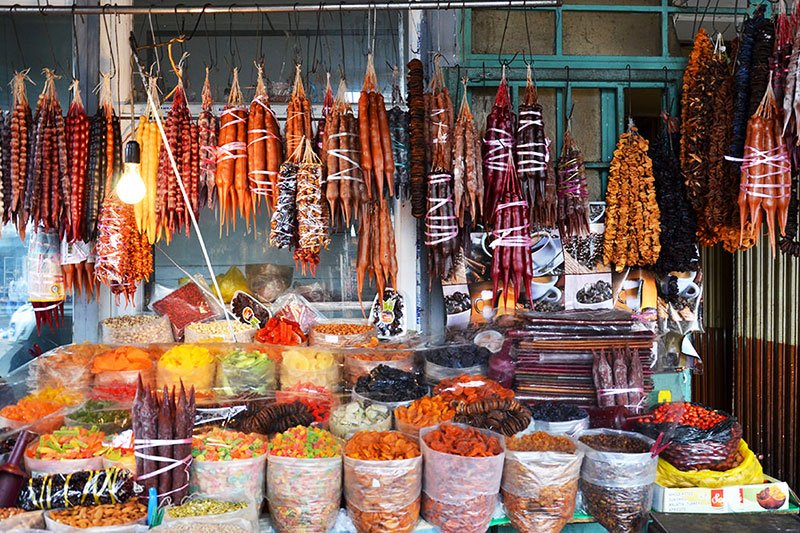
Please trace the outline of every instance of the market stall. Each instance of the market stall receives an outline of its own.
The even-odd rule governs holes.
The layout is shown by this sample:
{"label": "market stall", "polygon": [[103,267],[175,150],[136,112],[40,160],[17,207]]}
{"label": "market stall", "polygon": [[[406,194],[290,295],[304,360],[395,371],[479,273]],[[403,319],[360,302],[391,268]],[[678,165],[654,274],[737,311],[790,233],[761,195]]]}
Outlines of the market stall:
{"label": "market stall", "polygon": [[[27,287],[38,329],[63,329],[66,302],[95,301],[94,338],[44,351],[0,380],[0,530],[23,527],[60,531],[403,531],[482,532],[496,525],[524,532],[578,530],[584,522],[619,533],[645,531],[652,513],[797,513],[789,484],[771,477],[743,438],[743,423],[730,413],[691,401],[685,382],[701,365],[690,343],[702,326],[704,279],[699,247],[720,244],[730,251],[745,251],[760,240],[791,256],[797,220],[795,96],[800,32],[797,15],[751,10],[732,64],[722,37],[698,28],[683,78],[679,120],[665,90],[655,122],[622,108],[603,178],[590,158],[573,104],[570,68],[564,70],[563,113],[551,123],[534,64],[501,63],[495,85],[461,76],[429,34],[442,6],[425,2],[335,5],[337,11],[366,13],[365,55],[347,51],[340,19],[342,66],[337,74],[330,60],[292,61],[276,75],[263,48],[244,62],[231,34],[229,66],[200,69],[183,47],[215,33],[197,29],[222,7],[170,7],[170,14],[196,15],[195,29],[160,37],[148,20],[159,8],[73,6],[70,14],[141,16],[122,54],[107,40],[115,72],[100,74],[96,105],[87,105],[90,89],[74,80],[68,105],[57,92],[66,81],[47,68],[35,104],[28,71],[14,72],[11,104],[0,125],[0,212],[27,243]],[[229,6],[223,12],[230,18],[278,13],[317,13],[317,30],[331,6],[302,3],[292,6]],[[506,7],[501,53],[513,7],[521,7],[531,52],[528,12],[556,2],[464,2],[459,19],[466,20],[468,7]],[[381,52],[378,17],[389,11],[387,36],[417,36],[416,44],[395,57]],[[118,81],[124,58],[130,83],[127,110]],[[358,55],[359,72],[345,74],[347,56]],[[618,108],[634,85],[630,64]]]}

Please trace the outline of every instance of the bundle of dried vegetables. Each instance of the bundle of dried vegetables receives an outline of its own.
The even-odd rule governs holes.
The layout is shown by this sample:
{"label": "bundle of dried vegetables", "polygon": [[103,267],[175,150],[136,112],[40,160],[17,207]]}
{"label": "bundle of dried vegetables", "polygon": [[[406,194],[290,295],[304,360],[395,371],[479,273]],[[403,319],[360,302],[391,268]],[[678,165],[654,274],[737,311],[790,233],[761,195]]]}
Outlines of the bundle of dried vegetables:
{"label": "bundle of dried vegetables", "polygon": [[589,233],[589,211],[588,190],[586,181],[584,159],[581,152],[575,143],[574,138],[568,128],[564,135],[564,142],[560,159],[557,164],[557,195],[558,199],[557,212],[557,222],[560,233],[562,239],[578,236],[583,236]]}
{"label": "bundle of dried vegetables", "polygon": [[649,155],[652,161],[657,203],[660,210],[660,242],[661,248],[655,268],[661,273],[695,271],[698,267],[699,257],[695,235],[696,227],[695,216],[688,201],[676,149],[679,144],[676,121],[663,112],[664,119],[661,132],[654,143],[650,145]]}
{"label": "bundle of dried vegetables", "polygon": [[698,219],[700,235],[708,234],[708,230],[703,222],[705,206],[709,165],[708,149],[711,141],[711,128],[715,118],[713,114],[713,101],[710,97],[710,89],[714,82],[709,66],[713,56],[713,44],[702,27],[696,35],[693,48],[685,71],[683,80],[680,155],[681,165],[685,178],[688,197]]}
{"label": "bundle of dried vegetables", "polygon": [[626,267],[652,265],[657,261],[660,251],[660,210],[656,198],[652,162],[648,154],[649,143],[639,133],[631,120],[627,132],[621,135],[610,166],[606,199],[606,209],[603,258],[605,264],[613,264],[617,271],[623,271]]}
{"label": "bundle of dried vegetables", "polygon": [[550,159],[550,141],[547,137],[544,129],[542,105],[538,101],[538,92],[533,82],[531,65],[527,69],[527,84],[523,102],[519,106],[519,122],[516,136],[515,157],[517,170],[523,185],[528,203],[531,208],[531,219],[534,225],[545,227],[555,227],[557,204],[555,174]]}
{"label": "bundle of dried vegetables", "polygon": [[740,238],[738,212],[736,205],[738,194],[739,177],[737,167],[726,157],[730,143],[732,120],[731,110],[733,94],[733,77],[730,63],[724,51],[721,35],[717,35],[714,53],[708,65],[712,80],[711,91],[713,121],[711,125],[708,152],[708,171],[704,213],[702,217],[704,231],[698,233],[701,245],[710,246],[722,242],[725,249],[732,252],[738,249]]}
{"label": "bundle of dried vegetables", "polygon": [[730,152],[731,156],[739,159],[743,156],[746,137],[746,132],[748,119],[752,113],[749,108],[751,91],[751,72],[757,31],[764,23],[764,6],[760,5],[756,10],[753,16],[744,22],[740,36],[736,58],[736,65],[734,77],[734,98],[732,134]]}
{"label": "bundle of dried vegetables", "polygon": [[426,210],[426,200],[427,188],[426,184],[427,170],[425,134],[425,108],[423,63],[418,59],[412,59],[408,64],[407,84],[408,88],[409,124],[409,166],[410,194],[412,206],[412,213],[414,217],[421,218],[425,216]]}

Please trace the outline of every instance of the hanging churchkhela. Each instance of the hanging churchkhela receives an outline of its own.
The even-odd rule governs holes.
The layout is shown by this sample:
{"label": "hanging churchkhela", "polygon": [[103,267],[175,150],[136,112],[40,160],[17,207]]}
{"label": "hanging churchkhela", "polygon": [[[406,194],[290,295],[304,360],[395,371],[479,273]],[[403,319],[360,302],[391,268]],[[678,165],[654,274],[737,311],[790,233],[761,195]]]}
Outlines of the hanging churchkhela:
{"label": "hanging churchkhela", "polygon": [[293,246],[295,242],[297,177],[301,160],[303,145],[298,145],[286,161],[281,165],[278,178],[277,203],[271,217],[270,245],[276,248],[284,249]]}
{"label": "hanging churchkhela", "polygon": [[521,183],[516,173],[512,155],[509,153],[505,172],[499,178],[499,183],[495,184],[498,192],[492,218],[492,240],[490,244],[492,251],[491,275],[493,282],[493,295],[497,297],[500,280],[503,279],[503,290],[504,304],[508,307],[509,287],[513,283],[515,299],[512,300],[512,306],[524,290],[532,304],[530,287],[533,276],[533,261],[530,251],[531,241],[530,234],[529,207],[524,198]]}
{"label": "hanging churchkhela", "polygon": [[65,129],[61,108],[55,89],[55,74],[50,69],[44,69],[43,73],[46,79],[42,92],[38,100],[34,121],[32,151],[28,154],[31,162],[28,168],[28,188],[31,192],[27,196],[25,207],[35,230],[56,231],[60,237],[64,235],[71,196],[69,175],[67,171]]}
{"label": "hanging churchkhela", "polygon": [[492,109],[488,116],[483,144],[483,153],[484,202],[482,210],[485,221],[490,223],[496,216],[496,207],[507,180],[508,168],[513,159],[515,119],[510,100],[509,89],[504,67],[500,83]]}
{"label": "hanging churchkhela", "polygon": [[519,106],[519,121],[516,135],[515,156],[517,172],[522,182],[526,199],[531,209],[531,219],[534,225],[548,228],[556,226],[557,210],[556,177],[550,161],[550,141],[547,137],[544,129],[542,105],[538,101],[538,92],[533,82],[531,65],[527,69],[527,83],[523,101]]}
{"label": "hanging churchkhela", "polygon": [[388,118],[385,107],[384,98],[378,89],[377,80],[372,54],[369,53],[364,81],[358,104],[359,135],[361,155],[361,164],[366,184],[367,196],[372,199],[384,198],[384,188],[389,196],[394,196],[394,164]]}
{"label": "hanging churchkhela", "polygon": [[427,172],[425,127],[426,115],[424,91],[424,80],[423,63],[418,59],[412,59],[408,64],[407,84],[408,88],[409,128],[408,132],[409,138],[409,171],[410,193],[413,217],[420,218],[425,217],[427,188],[426,184]]}
{"label": "hanging churchkhela", "polygon": [[454,120],[453,104],[444,80],[444,75],[441,66],[441,59],[437,58],[435,62],[435,69],[429,85],[428,91],[425,95],[426,119],[426,135],[430,166],[431,170],[438,169],[448,172],[452,172],[452,153],[453,137],[452,133]]}
{"label": "hanging churchkhela", "polygon": [[357,252],[356,268],[359,300],[363,310],[362,292],[364,279],[368,275],[374,278],[377,293],[383,302],[384,288],[397,286],[397,278],[398,268],[395,237],[387,200],[383,198],[379,200],[373,200],[361,206],[361,213],[359,217],[359,238]]}
{"label": "hanging churchkhela", "polygon": [[660,251],[660,211],[656,199],[652,162],[648,154],[648,142],[638,133],[637,129],[630,120],[627,132],[621,135],[610,166],[607,191],[603,257],[604,264],[613,264],[616,271],[621,271],[628,267],[653,265],[657,261]]}
{"label": "hanging churchkhela", "polygon": [[323,212],[323,205],[325,201],[322,192],[322,166],[311,145],[311,139],[305,139],[305,147],[301,150],[304,155],[295,177],[296,184],[297,243],[294,253],[295,262],[301,266],[304,276],[308,268],[313,277],[319,262],[319,255],[322,248],[327,249],[330,239],[328,234],[327,217]]}
{"label": "hanging churchkhela", "polygon": [[67,221],[67,242],[72,243],[83,240],[83,217],[85,201],[84,193],[86,186],[86,176],[89,159],[89,118],[83,105],[80,88],[76,79],[72,84],[72,101],[67,112],[65,132],[67,147],[67,170],[69,174],[70,188],[69,215]]}
{"label": "hanging churchkhela", "polygon": [[11,184],[11,194],[5,204],[4,222],[12,221],[15,225],[23,241],[27,225],[28,215],[24,208],[29,177],[28,173],[29,155],[32,149],[33,121],[25,87],[28,70],[21,72],[16,72],[12,83],[13,107],[9,118],[10,126],[10,144],[8,152],[10,161],[9,172],[9,177]]}
{"label": "hanging churchkhela", "polygon": [[393,70],[392,99],[392,107],[388,112],[388,117],[395,171],[395,196],[402,201],[410,199],[410,150],[409,127],[410,113],[403,108],[404,104],[399,85],[399,70],[396,65]]}
{"label": "hanging churchkhela", "polygon": [[146,192],[144,198],[134,206],[134,210],[137,227],[139,231],[147,235],[148,242],[153,243],[158,239],[158,220],[156,214],[156,205],[159,194],[158,185],[159,162],[162,139],[158,127],[153,115],[160,108],[159,103],[156,77],[150,77],[148,85],[148,90],[155,106],[148,106],[146,113],[140,116],[140,120],[136,132],[136,139],[140,146],[141,159],[140,166],[140,172],[145,185]]}
{"label": "hanging churchkhela", "polygon": [[248,109],[243,106],[238,77],[238,69],[234,67],[232,81],[228,101],[221,115],[217,152],[216,187],[219,200],[220,218],[220,233],[224,225],[226,229],[232,224],[234,231],[236,227],[237,209],[239,214],[246,217],[248,228],[251,204],[249,186],[247,176],[247,129]]}
{"label": "hanging churchkhela", "polygon": [[200,206],[214,208],[217,201],[216,180],[217,158],[217,141],[219,130],[219,122],[213,111],[213,99],[210,86],[209,75],[209,67],[206,67],[206,74],[202,92],[202,108],[197,118],[200,173],[198,187],[198,201]]}
{"label": "hanging churchkhela", "polygon": [[562,240],[583,236],[589,233],[589,211],[588,192],[583,155],[575,144],[574,138],[568,125],[564,135],[564,142],[560,159],[557,164],[557,194],[558,198],[557,215],[558,227]]}
{"label": "hanging churchkhela", "polygon": [[461,227],[477,223],[482,218],[484,196],[483,169],[481,155],[481,139],[470,108],[467,97],[467,83],[465,78],[464,83],[464,93],[453,133],[453,183],[455,207],[455,213]]}
{"label": "hanging churchkhela", "polygon": [[459,228],[458,219],[455,209],[453,175],[445,169],[434,167],[428,177],[428,194],[427,198],[428,210],[425,220],[425,243],[428,248],[428,269],[431,279],[445,280],[451,277],[455,270],[457,257],[460,249]]}
{"label": "hanging churchkhela", "polygon": [[[286,153],[287,157],[295,153],[298,147],[304,146],[303,139],[312,139],[312,127],[311,104],[309,100],[306,96],[301,74],[301,66],[298,64],[296,68],[294,84],[287,110],[287,116],[285,129],[286,149]],[[298,157],[302,157],[302,152]]]}
{"label": "hanging churchkhela", "polygon": [[325,155],[327,162],[327,177],[325,195],[333,226],[337,227],[343,223],[344,227],[349,227],[352,219],[360,212],[360,207],[366,200],[366,187],[360,164],[358,123],[350,105],[346,100],[347,88],[344,80],[341,80],[333,106],[326,120],[326,140]]}
{"label": "hanging churchkhela", "polygon": [[783,133],[790,155],[793,170],[790,191],[790,200],[788,210],[785,236],[781,238],[779,247],[782,252],[800,258],[800,235],[798,235],[798,215],[800,211],[798,207],[798,175],[800,167],[800,147],[797,142],[800,129],[800,32],[796,32],[792,34],[793,42],[791,55],[787,63],[786,79],[784,84],[783,111],[784,122],[783,127]]}
{"label": "hanging churchkhela", "polygon": [[767,223],[770,242],[774,256],[776,245],[776,223],[781,235],[785,235],[788,218],[791,189],[791,168],[788,151],[782,136],[782,128],[780,122],[780,113],[770,84],[767,89],[757,110],[748,123],[744,158],[741,165],[741,181],[738,201],[741,233],[745,235],[745,223],[749,222],[752,226],[751,238],[757,241],[760,236],[763,212]]}
{"label": "hanging churchkhela", "polygon": [[278,174],[282,157],[280,131],[271,108],[263,77],[263,65],[257,65],[257,83],[254,97],[249,108],[247,127],[247,163],[249,188],[253,205],[259,204],[262,197],[266,199],[268,210],[272,210],[277,202],[276,193]]}
{"label": "hanging churchkhela", "polygon": [[188,206],[178,184],[178,179],[167,151],[167,147],[162,145],[160,151],[158,175],[157,182],[159,194],[156,203],[156,217],[159,234],[163,233],[168,244],[174,232],[185,230],[188,236],[190,223],[189,210],[197,215],[197,201],[199,173],[199,140],[197,124],[192,121],[182,80],[179,69],[178,84],[174,90],[172,104],[164,122],[164,128],[171,152],[189,201]]}

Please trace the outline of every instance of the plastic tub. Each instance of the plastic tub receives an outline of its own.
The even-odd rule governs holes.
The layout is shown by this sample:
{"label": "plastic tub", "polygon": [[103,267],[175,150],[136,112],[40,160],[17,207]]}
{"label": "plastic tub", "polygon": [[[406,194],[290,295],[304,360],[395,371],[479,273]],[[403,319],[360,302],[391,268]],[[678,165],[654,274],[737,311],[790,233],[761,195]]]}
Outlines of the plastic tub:
{"label": "plastic tub", "polygon": [[199,461],[195,459],[192,463],[190,480],[190,491],[204,494],[210,497],[230,497],[234,495],[242,495],[247,498],[252,498],[259,504],[264,498],[264,484],[267,456],[264,454],[253,458],[224,461]]}
{"label": "plastic tub", "polygon": [[84,459],[72,459],[46,460],[30,458],[25,454],[24,459],[25,469],[33,475],[62,474],[68,474],[85,470],[94,470],[101,469],[103,464],[103,458],[98,456]]}
{"label": "plastic tub", "polygon": [[341,390],[340,366],[338,362],[334,360],[333,364],[321,369],[311,370],[303,370],[284,364],[281,365],[280,374],[280,385],[281,389],[289,388],[301,383],[312,383],[318,386],[324,387],[332,391],[337,391]]}
{"label": "plastic tub", "polygon": [[172,328],[168,316],[148,315],[137,315],[108,318],[100,322],[101,338],[103,343],[124,345],[129,344],[167,343],[174,341]]}
{"label": "plastic tub", "polygon": [[389,431],[392,427],[392,414],[386,407],[377,405],[364,406],[357,402],[351,402],[337,407],[332,411],[329,423],[331,433],[342,439],[347,440],[358,431]]}
{"label": "plastic tub", "polygon": [[436,384],[443,380],[453,378],[462,375],[476,375],[487,376],[488,365],[480,365],[462,368],[452,368],[439,365],[426,360],[424,370],[425,378],[429,383]]}
{"label": "plastic tub", "polygon": [[[355,385],[359,377],[367,375],[375,368],[380,365],[384,365],[407,372],[414,372],[416,369],[416,357],[414,351],[404,351],[399,354],[404,354],[402,357],[389,359],[377,359],[357,357],[351,354],[346,355],[345,360],[345,372],[347,381],[351,386]],[[376,357],[382,356],[382,353],[375,353]]]}
{"label": "plastic tub", "polygon": [[553,434],[559,434],[573,436],[582,431],[589,429],[590,423],[589,417],[588,416],[584,418],[570,421],[557,422],[541,421],[543,420],[534,421],[534,426],[536,431],[544,431]]}
{"label": "plastic tub", "polygon": [[156,379],[158,388],[169,387],[180,387],[182,380],[185,386],[194,385],[196,391],[201,392],[211,390],[214,385],[216,362],[212,361],[210,364],[192,368],[182,368],[178,369],[168,368],[160,364],[157,366]]}

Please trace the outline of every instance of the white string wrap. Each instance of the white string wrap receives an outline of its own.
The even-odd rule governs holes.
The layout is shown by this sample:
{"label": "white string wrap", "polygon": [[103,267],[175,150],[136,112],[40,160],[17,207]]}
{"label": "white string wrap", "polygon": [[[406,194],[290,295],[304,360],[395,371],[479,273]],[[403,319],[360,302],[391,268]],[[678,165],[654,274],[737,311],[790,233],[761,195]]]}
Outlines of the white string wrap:
{"label": "white string wrap", "polygon": [[134,439],[134,457],[146,460],[153,461],[157,463],[165,463],[165,466],[143,475],[137,476],[137,481],[141,481],[152,478],[184,465],[187,483],[182,486],[165,493],[158,495],[162,498],[174,493],[178,492],[188,487],[189,471],[189,467],[193,459],[191,454],[179,459],[157,455],[152,455],[139,451],[161,446],[175,446],[183,444],[191,444],[192,438],[187,438],[183,439]]}
{"label": "white string wrap", "polygon": [[[529,222],[525,224],[508,228],[498,229],[494,229],[492,233],[494,239],[489,245],[491,249],[501,246],[506,247],[530,247],[532,243],[529,234]],[[525,200],[520,200],[497,205],[496,209],[496,213],[505,209],[522,206],[527,208],[528,204]],[[499,216],[495,213],[495,217]]]}
{"label": "white string wrap", "polygon": [[[248,169],[248,179],[250,186],[250,191],[255,194],[268,197],[273,197],[272,176],[277,176],[278,172],[265,169]],[[280,138],[268,129],[248,129],[248,138],[250,134],[259,134],[260,136],[251,140],[247,144],[247,148],[255,144],[272,140],[276,140],[280,141]],[[257,97],[252,101],[260,106],[267,112],[274,116],[274,112],[265,101],[266,99],[263,97]],[[266,159],[267,148],[265,145],[265,157]],[[266,179],[260,179],[258,178],[265,175]]]}
{"label": "white string wrap", "polygon": [[[338,168],[343,169],[327,176],[327,181],[352,181],[360,183],[364,180],[358,175],[361,168],[359,162],[346,154],[358,154],[360,150],[350,149],[344,149],[336,148],[328,151],[329,154],[332,155],[340,160]],[[337,139],[345,137],[357,138],[356,134],[349,132],[330,134],[329,139]],[[355,143],[351,143],[350,146],[354,146]],[[348,163],[344,166],[342,162]],[[351,174],[355,171],[355,175]]]}
{"label": "white string wrap", "polygon": [[[546,172],[550,157],[549,148],[550,140],[546,138],[544,142],[534,142],[518,144],[516,147],[516,152],[518,157],[517,166],[517,170],[518,174],[523,174],[542,173]],[[537,127],[543,128],[542,114],[541,110],[520,110],[519,115],[520,123],[518,133],[521,133],[527,129]]]}
{"label": "white string wrap", "polygon": [[[791,184],[774,184],[764,183],[764,180],[773,176],[780,175],[791,171],[789,158],[784,146],[778,146],[770,150],[764,151],[746,145],[744,158],[742,159],[726,156],[726,160],[742,163],[741,168],[747,173],[747,183],[740,184],[740,188],[746,195],[760,198],[779,199],[791,197]],[[750,170],[763,165],[769,170],[764,173],[754,173]],[[765,190],[765,192],[756,192],[760,190]]]}
{"label": "white string wrap", "polygon": [[487,133],[492,132],[498,135],[498,138],[489,139],[484,141],[488,148],[484,162],[486,170],[505,172],[508,170],[511,151],[514,144],[514,138],[510,133],[504,130],[496,128],[488,128]]}
{"label": "white string wrap", "polygon": [[[428,201],[428,211],[426,217],[426,228],[425,232],[426,238],[425,244],[429,246],[437,245],[457,238],[458,234],[458,229],[457,218],[447,206],[454,203],[453,193],[452,185],[444,188],[449,192],[446,198],[438,198],[429,196]],[[452,181],[453,177],[450,174],[444,173],[438,174],[430,174],[429,179],[429,185],[446,184]],[[438,215],[434,214],[441,209],[445,214]]]}

